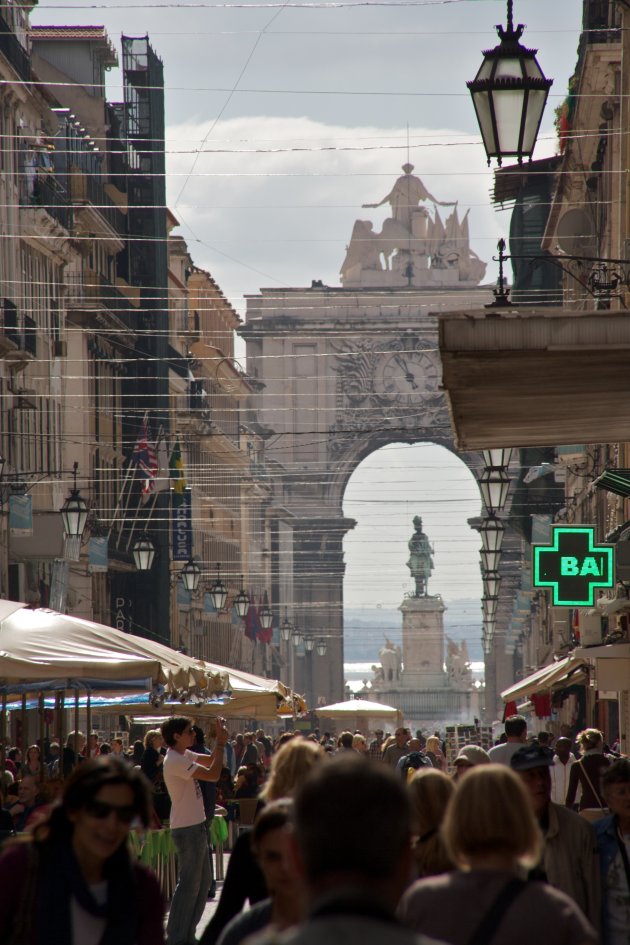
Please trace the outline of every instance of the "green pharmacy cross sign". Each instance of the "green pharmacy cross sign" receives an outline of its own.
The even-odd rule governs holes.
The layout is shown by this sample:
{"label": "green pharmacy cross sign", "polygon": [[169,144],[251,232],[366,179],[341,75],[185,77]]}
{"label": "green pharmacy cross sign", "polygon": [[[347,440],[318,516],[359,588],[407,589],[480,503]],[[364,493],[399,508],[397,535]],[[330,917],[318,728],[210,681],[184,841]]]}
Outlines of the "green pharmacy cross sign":
{"label": "green pharmacy cross sign", "polygon": [[595,526],[553,526],[553,544],[533,546],[533,587],[552,587],[554,606],[585,607],[594,605],[594,588],[613,587],[615,575],[613,544],[595,544]]}

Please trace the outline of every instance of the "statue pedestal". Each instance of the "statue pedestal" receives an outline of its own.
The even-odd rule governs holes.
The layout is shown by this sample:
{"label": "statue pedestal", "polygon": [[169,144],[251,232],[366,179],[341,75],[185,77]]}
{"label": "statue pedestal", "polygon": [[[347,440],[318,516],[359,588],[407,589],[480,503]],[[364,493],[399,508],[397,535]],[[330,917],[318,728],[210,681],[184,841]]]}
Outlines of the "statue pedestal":
{"label": "statue pedestal", "polygon": [[399,608],[403,616],[403,670],[401,674],[401,686],[406,689],[426,689],[445,688],[448,684],[448,678],[444,668],[444,638],[443,615],[446,608],[440,595],[421,597],[406,597]]}

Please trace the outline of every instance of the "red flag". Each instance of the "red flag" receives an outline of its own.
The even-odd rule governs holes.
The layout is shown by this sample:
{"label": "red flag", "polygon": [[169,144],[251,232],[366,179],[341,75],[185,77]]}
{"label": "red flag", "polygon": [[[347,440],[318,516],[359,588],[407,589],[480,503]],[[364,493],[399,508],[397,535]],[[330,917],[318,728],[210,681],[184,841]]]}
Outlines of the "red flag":
{"label": "red flag", "polygon": [[148,494],[155,489],[155,481],[158,471],[158,463],[154,445],[149,441],[149,433],[146,421],[143,421],[138,436],[132,455],[131,460],[136,466],[140,475],[144,480],[142,487],[142,494]]}

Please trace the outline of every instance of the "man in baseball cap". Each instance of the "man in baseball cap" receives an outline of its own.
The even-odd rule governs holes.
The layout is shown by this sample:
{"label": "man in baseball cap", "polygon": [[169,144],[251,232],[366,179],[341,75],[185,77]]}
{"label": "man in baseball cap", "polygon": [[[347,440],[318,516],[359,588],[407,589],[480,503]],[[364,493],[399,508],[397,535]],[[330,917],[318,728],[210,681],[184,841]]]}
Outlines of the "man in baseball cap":
{"label": "man in baseball cap", "polygon": [[600,922],[600,883],[598,877],[598,864],[593,827],[586,820],[567,808],[551,801],[551,781],[550,768],[554,765],[552,749],[535,744],[519,748],[510,759],[510,766],[519,776],[525,786],[532,809],[539,823],[544,839],[544,846],[541,860],[534,872],[536,878],[544,879],[573,898],[593,925],[598,929]]}

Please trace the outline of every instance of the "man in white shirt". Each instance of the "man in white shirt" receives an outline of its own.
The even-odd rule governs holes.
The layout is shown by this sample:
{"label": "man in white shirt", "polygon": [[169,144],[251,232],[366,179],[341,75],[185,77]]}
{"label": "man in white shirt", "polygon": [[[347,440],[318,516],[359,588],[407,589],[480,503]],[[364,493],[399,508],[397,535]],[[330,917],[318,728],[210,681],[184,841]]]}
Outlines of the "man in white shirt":
{"label": "man in white shirt", "polygon": [[202,794],[198,782],[205,781],[217,782],[223,765],[223,749],[229,735],[223,719],[217,719],[216,747],[210,755],[198,754],[190,750],[195,739],[191,719],[184,717],[171,717],[162,726],[162,735],[168,748],[163,765],[163,776],[172,803],[170,821],[171,835],[178,853],[178,882],[172,899],[167,928],[167,945],[189,945],[195,941],[195,930],[204,910],[211,880],[209,864],[208,834]]}
{"label": "man in white shirt", "polygon": [[491,762],[510,766],[512,756],[527,743],[527,722],[525,718],[519,715],[514,715],[507,718],[504,723],[505,729],[506,740],[503,744],[497,745],[490,749],[488,753]]}
{"label": "man in white shirt", "polygon": [[[552,788],[551,800],[555,803],[565,805],[568,788],[570,772],[572,766],[577,760],[571,750],[571,740],[566,737],[559,737],[556,743],[553,761],[553,765],[550,769]],[[581,785],[577,788],[581,796]],[[580,798],[576,797],[576,801]]]}

